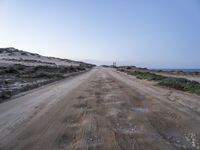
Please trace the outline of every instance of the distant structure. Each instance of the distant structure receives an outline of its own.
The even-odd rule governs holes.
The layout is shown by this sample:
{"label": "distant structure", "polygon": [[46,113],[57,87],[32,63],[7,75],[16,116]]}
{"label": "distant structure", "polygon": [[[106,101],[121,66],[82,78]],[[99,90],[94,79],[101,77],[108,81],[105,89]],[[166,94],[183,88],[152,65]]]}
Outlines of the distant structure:
{"label": "distant structure", "polygon": [[113,66],[115,69],[116,66],[116,62],[113,62]]}

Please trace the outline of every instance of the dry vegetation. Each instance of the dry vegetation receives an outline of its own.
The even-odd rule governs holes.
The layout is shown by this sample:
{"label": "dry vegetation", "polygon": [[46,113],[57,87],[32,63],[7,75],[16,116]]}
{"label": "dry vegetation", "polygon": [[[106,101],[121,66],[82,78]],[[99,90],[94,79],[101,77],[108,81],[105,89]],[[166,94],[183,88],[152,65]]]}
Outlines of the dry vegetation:
{"label": "dry vegetation", "polygon": [[8,99],[14,95],[18,94],[19,92],[23,92],[40,86],[51,82],[59,80],[64,78],[70,74],[73,73],[87,70],[88,68],[83,67],[79,66],[74,66],[66,67],[62,66],[58,67],[50,66],[33,66],[15,65],[11,65],[13,66],[1,67],[0,68],[0,102],[4,101],[4,100]]}
{"label": "dry vegetation", "polygon": [[63,59],[59,58],[43,56],[41,55],[24,51],[13,48],[0,48],[0,102],[4,101],[21,92],[27,91],[45,84],[62,79],[66,77],[75,73],[87,70],[93,67],[94,65],[82,62],[75,61],[67,59]]}
{"label": "dry vegetation", "polygon": [[158,85],[164,86],[172,88],[179,90],[185,91],[193,93],[200,95],[200,83],[195,81],[188,80],[188,79],[172,77],[168,77],[160,75],[155,74],[150,72],[144,71],[146,72],[141,71],[137,71],[129,69],[122,68],[118,68],[119,71],[126,72],[127,74],[136,76],[139,79],[144,79],[148,80],[157,81],[158,83]]}

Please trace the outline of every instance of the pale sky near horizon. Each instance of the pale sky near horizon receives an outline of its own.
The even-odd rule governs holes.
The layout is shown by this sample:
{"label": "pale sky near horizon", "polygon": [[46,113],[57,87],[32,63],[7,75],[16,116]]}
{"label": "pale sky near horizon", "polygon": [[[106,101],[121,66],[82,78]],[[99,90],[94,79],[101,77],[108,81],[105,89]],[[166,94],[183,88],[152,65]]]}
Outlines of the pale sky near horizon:
{"label": "pale sky near horizon", "polygon": [[109,64],[110,62],[115,61],[119,64],[126,64],[152,68],[200,68],[200,1],[198,0],[117,0],[61,0],[57,1],[53,0],[0,0],[0,47],[14,47],[23,50],[38,53],[44,55],[79,60],[89,60],[90,62],[105,63]]}

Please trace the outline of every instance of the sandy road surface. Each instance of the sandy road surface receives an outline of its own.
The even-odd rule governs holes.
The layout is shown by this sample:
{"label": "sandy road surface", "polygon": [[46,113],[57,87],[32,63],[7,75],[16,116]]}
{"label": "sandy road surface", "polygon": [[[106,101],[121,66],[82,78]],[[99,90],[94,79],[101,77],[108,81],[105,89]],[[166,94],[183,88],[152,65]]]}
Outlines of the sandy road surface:
{"label": "sandy road surface", "polygon": [[151,82],[143,81],[115,71],[110,69],[100,68],[96,68],[91,71],[82,75],[76,77],[70,80],[65,80],[61,82],[43,87],[15,100],[6,103],[0,104],[0,149],[22,149],[26,150],[35,149],[101,149],[126,150],[131,149],[135,150],[180,149],[200,149],[200,97],[195,95],[185,93],[179,91],[166,89],[155,86]]}

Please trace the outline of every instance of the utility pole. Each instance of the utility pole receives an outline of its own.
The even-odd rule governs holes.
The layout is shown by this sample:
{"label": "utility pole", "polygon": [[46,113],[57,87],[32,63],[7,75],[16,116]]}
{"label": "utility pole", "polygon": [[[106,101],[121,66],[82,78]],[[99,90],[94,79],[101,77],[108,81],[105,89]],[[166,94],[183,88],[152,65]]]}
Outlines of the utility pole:
{"label": "utility pole", "polygon": [[117,67],[116,66],[116,62],[113,62],[113,68]]}

